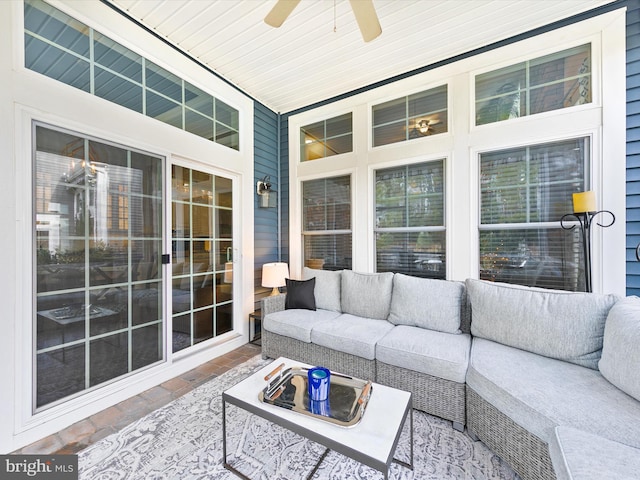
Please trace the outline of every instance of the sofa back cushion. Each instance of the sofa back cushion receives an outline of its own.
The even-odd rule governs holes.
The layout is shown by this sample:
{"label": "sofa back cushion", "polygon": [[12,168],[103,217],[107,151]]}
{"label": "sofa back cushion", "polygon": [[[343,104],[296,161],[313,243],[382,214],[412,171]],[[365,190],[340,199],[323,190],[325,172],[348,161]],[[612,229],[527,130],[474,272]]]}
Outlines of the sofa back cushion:
{"label": "sofa back cushion", "polygon": [[312,278],[316,278],[315,285],[315,298],[316,308],[338,312],[342,312],[341,307],[341,271],[332,271],[313,269],[304,266],[303,273],[303,279],[307,280]]}
{"label": "sofa back cushion", "polygon": [[353,315],[368,318],[386,320],[389,314],[393,284],[393,272],[371,274],[359,273],[348,270],[342,270],[341,297],[341,306],[343,313],[347,313]]}
{"label": "sofa back cushion", "polygon": [[610,382],[621,390],[640,401],[640,298],[634,296],[622,299],[613,306],[608,315],[605,326],[602,355],[599,365],[600,372]]}
{"label": "sofa back cushion", "polygon": [[466,282],[472,310],[471,333],[476,336],[549,357],[569,362],[597,370],[602,348],[605,321],[610,309],[619,298],[615,295],[606,295],[541,289],[469,279]]}
{"label": "sofa back cushion", "polygon": [[465,285],[460,282],[413,277],[398,273],[394,275],[391,305],[388,320],[396,325],[414,326],[446,333],[461,334],[461,314],[465,297]]}

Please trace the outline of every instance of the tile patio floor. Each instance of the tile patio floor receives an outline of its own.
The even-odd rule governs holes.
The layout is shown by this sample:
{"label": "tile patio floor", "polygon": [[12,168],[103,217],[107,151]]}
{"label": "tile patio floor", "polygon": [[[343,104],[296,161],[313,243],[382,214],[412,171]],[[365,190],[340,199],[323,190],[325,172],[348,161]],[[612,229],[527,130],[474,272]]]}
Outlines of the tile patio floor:
{"label": "tile patio floor", "polygon": [[249,343],[183,374],[80,421],[63,430],[38,441],[13,453],[32,454],[74,454],[101,439],[119,430],[130,423],[192,390],[196,387],[253,357],[261,352],[261,346]]}

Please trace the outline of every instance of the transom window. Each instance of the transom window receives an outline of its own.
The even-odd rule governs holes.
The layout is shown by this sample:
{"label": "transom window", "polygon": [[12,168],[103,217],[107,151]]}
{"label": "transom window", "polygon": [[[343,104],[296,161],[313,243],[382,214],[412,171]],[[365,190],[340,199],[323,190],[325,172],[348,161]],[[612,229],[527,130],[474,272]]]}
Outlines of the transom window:
{"label": "transom window", "polygon": [[444,159],[376,171],[375,183],[376,205],[376,224],[375,231],[376,253],[376,268],[378,272],[390,271],[431,278],[446,278],[446,254],[444,216]]}
{"label": "transom window", "polygon": [[304,265],[312,268],[332,270],[351,269],[352,263],[351,201],[351,176],[343,176],[306,181],[302,183],[303,199],[303,251]]}
{"label": "transom window", "polygon": [[235,150],[239,150],[239,111],[225,103],[82,23],[40,0],[25,0],[25,64],[27,68],[107,100]]}
{"label": "transom window", "polygon": [[581,46],[531,60],[486,73],[477,76],[475,82],[476,114],[476,125],[481,125],[564,108],[591,102],[591,44]]}
{"label": "transom window", "polygon": [[305,161],[314,160],[353,151],[352,113],[348,113],[336,117],[311,124],[301,127],[300,132],[300,149],[301,161]]}
{"label": "transom window", "polygon": [[379,104],[372,107],[373,128],[373,147],[410,140],[447,132],[448,113],[447,108],[447,84],[439,87]]}
{"label": "transom window", "polygon": [[480,277],[484,279],[524,285],[567,290],[584,290],[584,274],[580,241],[578,229],[563,230],[558,222],[564,214],[572,212],[572,193],[588,190],[589,138],[576,139],[480,154],[481,223],[480,228]]}

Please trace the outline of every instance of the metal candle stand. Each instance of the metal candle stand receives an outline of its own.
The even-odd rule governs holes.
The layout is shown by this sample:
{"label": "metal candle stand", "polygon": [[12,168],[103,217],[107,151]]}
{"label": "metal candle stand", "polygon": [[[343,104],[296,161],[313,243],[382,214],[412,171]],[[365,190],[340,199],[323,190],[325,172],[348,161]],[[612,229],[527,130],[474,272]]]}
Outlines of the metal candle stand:
{"label": "metal candle stand", "polygon": [[565,221],[571,217],[577,219],[580,225],[582,239],[584,259],[585,283],[585,292],[592,292],[591,275],[591,256],[590,233],[591,224],[595,216],[599,214],[607,213],[611,215],[612,218],[610,223],[605,225],[597,222],[595,223],[604,228],[612,226],[615,221],[615,216],[611,211],[605,210],[599,210],[601,211],[589,212],[576,212],[563,215],[560,221],[561,227],[566,230],[571,230],[575,228],[576,224],[565,225]]}

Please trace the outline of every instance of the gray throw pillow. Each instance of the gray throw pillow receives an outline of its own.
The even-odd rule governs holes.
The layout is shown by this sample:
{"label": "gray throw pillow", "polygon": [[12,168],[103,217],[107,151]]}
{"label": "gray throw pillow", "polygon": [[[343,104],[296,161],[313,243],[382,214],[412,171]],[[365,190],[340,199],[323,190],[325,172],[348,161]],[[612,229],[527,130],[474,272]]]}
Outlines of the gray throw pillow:
{"label": "gray throw pillow", "polygon": [[599,365],[599,370],[606,379],[621,390],[640,401],[640,298],[634,296],[622,299],[612,307],[606,320],[602,355]]}
{"label": "gray throw pillow", "polygon": [[402,325],[415,326],[440,332],[457,334],[461,332],[460,328],[462,303],[465,299],[465,287],[463,283],[443,280],[429,279],[408,276],[403,274],[395,274],[393,281],[392,299],[388,320],[396,325]]}
{"label": "gray throw pillow", "polygon": [[315,289],[315,297],[316,307],[319,309],[341,312],[341,271],[335,271],[321,270],[304,267],[303,272],[303,279],[316,278]]}
{"label": "gray throw pillow", "polygon": [[559,291],[467,279],[466,284],[472,311],[471,333],[475,336],[545,356],[565,361],[597,370],[602,348],[605,320],[611,308],[618,299],[616,295]]}
{"label": "gray throw pillow", "polygon": [[348,270],[343,270],[341,288],[342,312],[353,315],[368,318],[386,320],[389,314],[393,284],[393,272],[371,274],[359,273]]}

